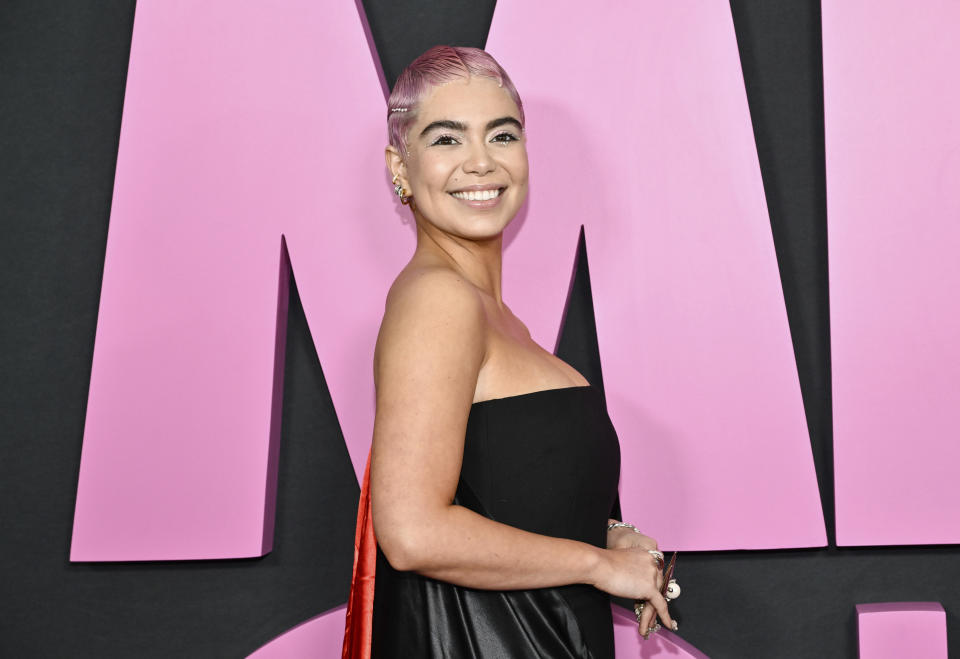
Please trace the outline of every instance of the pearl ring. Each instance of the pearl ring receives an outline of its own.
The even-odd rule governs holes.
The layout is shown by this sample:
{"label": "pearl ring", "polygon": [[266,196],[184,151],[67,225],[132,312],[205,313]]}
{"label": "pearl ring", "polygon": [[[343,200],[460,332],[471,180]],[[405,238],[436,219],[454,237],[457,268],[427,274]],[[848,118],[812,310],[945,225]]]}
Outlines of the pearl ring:
{"label": "pearl ring", "polygon": [[667,587],[664,596],[667,601],[675,600],[679,597],[681,593],[681,589],[676,579],[669,579]]}

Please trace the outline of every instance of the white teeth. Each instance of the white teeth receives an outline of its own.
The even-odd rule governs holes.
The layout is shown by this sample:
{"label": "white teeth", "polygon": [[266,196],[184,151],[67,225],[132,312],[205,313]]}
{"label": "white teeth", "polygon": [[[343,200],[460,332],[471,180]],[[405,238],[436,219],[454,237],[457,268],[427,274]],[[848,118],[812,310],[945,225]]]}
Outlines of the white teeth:
{"label": "white teeth", "polygon": [[500,193],[500,189],[492,189],[494,190],[472,191],[458,192],[450,193],[455,197],[465,200],[479,201],[488,200],[498,197]]}

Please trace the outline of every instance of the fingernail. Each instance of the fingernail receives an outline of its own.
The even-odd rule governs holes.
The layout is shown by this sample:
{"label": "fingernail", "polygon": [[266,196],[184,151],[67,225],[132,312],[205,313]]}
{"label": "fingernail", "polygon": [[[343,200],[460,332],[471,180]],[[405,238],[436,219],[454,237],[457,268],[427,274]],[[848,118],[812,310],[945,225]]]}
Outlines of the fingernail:
{"label": "fingernail", "polygon": [[676,620],[672,621],[672,630],[674,631],[678,631],[678,624]]}

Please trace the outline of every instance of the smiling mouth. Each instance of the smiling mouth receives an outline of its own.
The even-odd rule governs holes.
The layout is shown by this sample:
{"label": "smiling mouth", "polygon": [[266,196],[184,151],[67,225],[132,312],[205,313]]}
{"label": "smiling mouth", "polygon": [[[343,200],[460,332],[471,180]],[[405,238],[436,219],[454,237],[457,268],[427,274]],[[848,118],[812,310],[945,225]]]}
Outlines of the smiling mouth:
{"label": "smiling mouth", "polygon": [[458,199],[466,201],[486,201],[498,198],[507,187],[502,187],[497,189],[474,191],[462,191],[448,193],[452,196]]}

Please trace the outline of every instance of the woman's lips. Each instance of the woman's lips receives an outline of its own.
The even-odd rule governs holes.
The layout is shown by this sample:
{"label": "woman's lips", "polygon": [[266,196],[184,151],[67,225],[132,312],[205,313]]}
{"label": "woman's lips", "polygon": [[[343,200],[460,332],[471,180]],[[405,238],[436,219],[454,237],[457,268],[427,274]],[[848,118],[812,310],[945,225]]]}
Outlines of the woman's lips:
{"label": "woman's lips", "polygon": [[469,207],[477,209],[483,209],[492,208],[498,205],[504,195],[506,188],[501,188],[499,194],[495,197],[491,199],[481,200],[474,200],[464,199],[453,195],[453,193],[449,193],[455,200]]}

